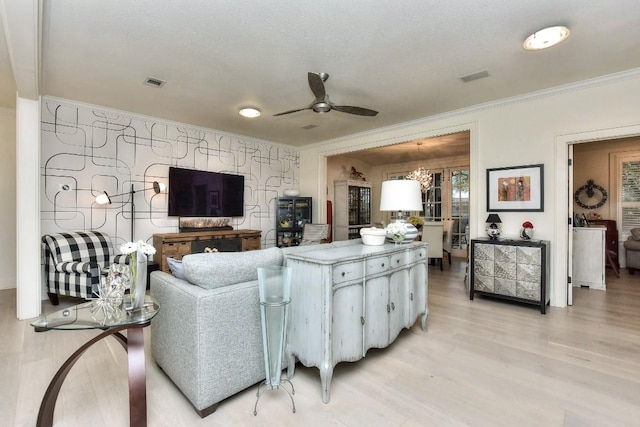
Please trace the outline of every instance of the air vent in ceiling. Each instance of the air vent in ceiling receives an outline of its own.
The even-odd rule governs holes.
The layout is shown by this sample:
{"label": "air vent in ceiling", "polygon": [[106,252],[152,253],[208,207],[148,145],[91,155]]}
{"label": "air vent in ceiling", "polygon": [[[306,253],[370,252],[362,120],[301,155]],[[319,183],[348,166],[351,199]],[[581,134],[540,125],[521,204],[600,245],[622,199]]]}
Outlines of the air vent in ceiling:
{"label": "air vent in ceiling", "polygon": [[161,87],[165,84],[165,81],[162,80],[157,78],[151,77],[147,77],[144,82],[144,84],[151,86],[160,88]]}
{"label": "air vent in ceiling", "polygon": [[310,125],[303,126],[302,129],[309,130],[314,128],[318,126],[317,125],[309,124]]}
{"label": "air vent in ceiling", "polygon": [[489,73],[485,70],[477,72],[476,72],[459,78],[465,83],[479,79],[484,78],[489,76]]}

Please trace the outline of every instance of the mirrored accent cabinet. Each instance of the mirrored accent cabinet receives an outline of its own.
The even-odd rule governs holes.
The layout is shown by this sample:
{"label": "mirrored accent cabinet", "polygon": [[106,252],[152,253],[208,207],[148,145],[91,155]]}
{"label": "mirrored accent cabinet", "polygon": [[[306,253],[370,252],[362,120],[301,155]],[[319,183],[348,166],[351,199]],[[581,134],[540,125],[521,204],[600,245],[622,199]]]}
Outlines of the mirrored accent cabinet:
{"label": "mirrored accent cabinet", "polygon": [[546,308],[550,299],[550,241],[477,238],[471,240],[471,256],[470,299],[473,300],[475,295],[489,296],[529,304],[538,305],[542,314],[546,314]]}

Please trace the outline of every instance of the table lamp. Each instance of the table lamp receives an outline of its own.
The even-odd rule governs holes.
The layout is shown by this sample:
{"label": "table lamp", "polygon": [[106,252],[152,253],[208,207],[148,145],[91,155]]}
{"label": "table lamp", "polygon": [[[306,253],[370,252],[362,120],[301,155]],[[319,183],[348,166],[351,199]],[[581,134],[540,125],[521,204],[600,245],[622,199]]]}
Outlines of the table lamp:
{"label": "table lamp", "polygon": [[382,182],[380,208],[381,211],[397,211],[396,222],[402,222],[408,230],[402,243],[408,243],[414,240],[418,235],[418,229],[404,219],[404,211],[422,211],[422,193],[420,187],[420,182],[413,180],[389,180]]}
{"label": "table lamp", "polygon": [[502,222],[498,214],[489,214],[488,218],[486,219],[486,223],[489,224],[486,229],[488,235],[490,239],[494,240],[499,237],[501,231],[498,225]]}

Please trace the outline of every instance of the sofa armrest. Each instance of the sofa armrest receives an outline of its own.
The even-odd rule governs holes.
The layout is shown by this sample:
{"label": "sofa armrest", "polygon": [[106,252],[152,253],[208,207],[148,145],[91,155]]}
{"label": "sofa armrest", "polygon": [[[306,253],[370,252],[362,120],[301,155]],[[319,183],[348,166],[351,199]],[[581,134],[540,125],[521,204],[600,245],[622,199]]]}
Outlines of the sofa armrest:
{"label": "sofa armrest", "polygon": [[151,345],[153,358],[198,410],[204,409],[260,381],[265,378],[259,305],[258,281],[250,281],[213,289],[205,289],[161,271],[151,272],[150,292],[161,308],[151,324]]}

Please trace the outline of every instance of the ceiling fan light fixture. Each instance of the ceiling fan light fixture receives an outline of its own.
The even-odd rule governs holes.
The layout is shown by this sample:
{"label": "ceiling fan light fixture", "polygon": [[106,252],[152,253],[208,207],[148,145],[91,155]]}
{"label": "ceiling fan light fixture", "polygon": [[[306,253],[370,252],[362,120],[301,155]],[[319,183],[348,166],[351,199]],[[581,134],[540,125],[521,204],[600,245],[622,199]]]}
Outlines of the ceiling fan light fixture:
{"label": "ceiling fan light fixture", "polygon": [[525,39],[523,46],[525,50],[539,50],[548,48],[557,45],[566,39],[570,35],[570,30],[564,26],[552,26],[540,30],[532,34]]}
{"label": "ceiling fan light fixture", "polygon": [[325,113],[330,111],[331,109],[331,105],[327,102],[318,102],[314,104],[312,108],[314,112],[321,113]]}
{"label": "ceiling fan light fixture", "polygon": [[244,107],[239,110],[239,114],[244,117],[249,118],[255,118],[260,116],[262,112],[258,109],[253,107]]}

